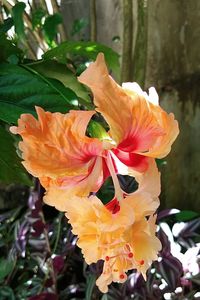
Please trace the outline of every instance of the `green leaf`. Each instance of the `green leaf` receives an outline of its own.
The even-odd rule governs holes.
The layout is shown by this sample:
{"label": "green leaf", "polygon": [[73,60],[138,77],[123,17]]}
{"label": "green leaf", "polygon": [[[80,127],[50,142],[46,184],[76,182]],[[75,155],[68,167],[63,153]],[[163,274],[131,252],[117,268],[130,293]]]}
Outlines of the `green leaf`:
{"label": "green leaf", "polygon": [[196,299],[197,300],[200,298],[198,297],[194,297],[197,292],[198,294],[198,289],[197,291],[196,289],[191,291],[185,295],[184,294],[184,298],[182,299],[192,300]]}
{"label": "green leaf", "polygon": [[5,64],[1,64],[0,67],[0,119],[8,123],[15,123],[22,113],[30,113],[35,115],[35,106],[40,106],[49,111],[56,112],[56,111],[65,113],[71,109],[76,109],[76,107],[72,104],[77,101],[77,96],[73,91],[66,87],[59,81],[54,79],[50,79],[43,76],[30,68],[27,70],[20,66]]}
{"label": "green leaf", "polygon": [[185,210],[186,211],[181,211],[181,212],[176,214],[176,220],[179,222],[189,221],[199,217],[200,216],[199,213],[193,211],[189,211]]}
{"label": "green leaf", "polygon": [[117,42],[121,41],[120,40],[120,36],[113,36],[112,41]]}
{"label": "green leaf", "polygon": [[62,23],[62,18],[60,14],[56,13],[56,14],[48,16],[45,20],[43,27],[44,32],[45,36],[45,38],[47,42],[50,46],[55,46],[52,43],[54,39],[55,38],[58,31],[58,25]]}
{"label": "green leaf", "polygon": [[[1,143],[0,150],[0,181],[2,181],[6,183],[14,183],[12,182],[21,183],[26,185],[30,185],[32,184],[23,166],[22,165],[20,160],[16,152],[16,149],[14,145],[14,140],[10,134],[2,127],[0,127],[0,139]],[[1,265],[0,268],[1,270]],[[1,273],[0,276],[1,278]]]}
{"label": "green leaf", "polygon": [[11,260],[10,261],[6,259],[1,259],[0,262],[0,281],[2,281],[5,277],[11,273],[15,264],[15,262]]}
{"label": "green leaf", "polygon": [[46,52],[43,56],[44,59],[57,59],[57,60],[62,62],[66,62],[67,58],[67,54],[72,54],[79,55],[85,57],[90,60],[95,60],[99,52],[103,52],[104,53],[106,62],[109,68],[114,72],[116,76],[118,75],[119,77],[119,56],[115,51],[108,47],[104,45],[98,43],[92,42],[84,42],[78,41],[80,42],[72,41],[67,41],[62,43],[58,46]]}
{"label": "green leaf", "polygon": [[200,286],[200,274],[198,274],[196,275],[191,277],[191,281],[194,282]]}
{"label": "green leaf", "polygon": [[84,63],[79,64],[81,63],[79,63],[77,67],[76,65],[76,76],[80,76],[82,72],[84,72],[87,68],[86,64]]}
{"label": "green leaf", "polygon": [[106,294],[104,294],[101,299],[102,300],[108,300],[108,295]]}
{"label": "green leaf", "polygon": [[47,77],[56,79],[63,83],[65,87],[67,87],[74,91],[79,98],[83,99],[84,100],[79,102],[85,105],[89,108],[92,108],[91,103],[91,101],[87,91],[84,85],[83,85],[79,82],[78,81],[76,77],[66,66],[66,65],[56,62],[58,61],[53,60],[49,60],[47,61],[43,61],[35,63],[29,65],[29,67],[35,70],[39,73]]}
{"label": "green leaf", "polygon": [[79,18],[81,19],[76,19],[73,23],[72,29],[71,32],[71,36],[73,36],[79,33],[80,33],[80,31],[86,27],[87,25],[88,27],[88,20],[84,18]]}
{"label": "green leaf", "polygon": [[114,197],[114,190],[113,183],[111,177],[108,177],[105,181],[101,187],[98,191],[97,193],[97,197],[101,200],[104,205],[110,202]]}
{"label": "green leaf", "polygon": [[14,55],[20,56],[22,53],[22,51],[18,48],[16,46],[12,41],[7,39],[6,35],[3,33],[1,34],[0,35],[0,61],[5,61],[7,60],[9,56]]}
{"label": "green leaf", "polygon": [[0,35],[1,33],[5,33],[10,29],[12,29],[10,28],[14,25],[13,18],[9,18],[11,17],[7,18],[8,19],[4,20],[3,24],[0,24]]}
{"label": "green leaf", "polygon": [[23,14],[26,7],[25,3],[23,2],[18,2],[12,9],[12,15],[14,23],[15,29],[16,34],[18,35],[19,39],[24,39],[25,37],[25,29],[23,19]]}
{"label": "green leaf", "polygon": [[91,274],[87,277],[86,290],[86,298],[84,299],[89,300],[93,299],[92,298],[92,293],[96,280],[96,276]]}
{"label": "green leaf", "polygon": [[163,166],[167,165],[167,161],[164,159],[156,159],[156,163],[158,167],[158,168]]}
{"label": "green leaf", "polygon": [[19,59],[17,55],[16,54],[12,54],[7,58],[7,62],[10,62],[8,63],[17,65],[19,63]]}
{"label": "green leaf", "polygon": [[2,286],[1,288],[0,286],[0,290],[1,300],[14,300],[16,299],[13,291],[9,286]]}
{"label": "green leaf", "polygon": [[39,9],[34,10],[32,16],[32,25],[33,31],[36,27],[40,27],[42,24],[42,19],[46,14],[46,12],[41,8],[37,8]]}
{"label": "green leaf", "polygon": [[101,140],[105,139],[109,140],[110,138],[109,134],[106,131],[100,123],[92,120],[89,122],[88,129],[87,127],[88,132],[91,137],[95,137]]}

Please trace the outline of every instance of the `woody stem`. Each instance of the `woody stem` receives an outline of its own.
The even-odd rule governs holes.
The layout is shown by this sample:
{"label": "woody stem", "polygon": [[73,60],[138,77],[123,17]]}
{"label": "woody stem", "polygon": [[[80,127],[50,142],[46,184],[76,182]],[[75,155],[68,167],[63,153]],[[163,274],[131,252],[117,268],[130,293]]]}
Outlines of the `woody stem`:
{"label": "woody stem", "polygon": [[107,161],[107,166],[110,172],[111,178],[112,176],[113,183],[115,190],[115,195],[118,201],[124,200],[123,199],[123,193],[120,186],[119,181],[116,174],[113,164],[111,155],[109,151],[108,150]]}

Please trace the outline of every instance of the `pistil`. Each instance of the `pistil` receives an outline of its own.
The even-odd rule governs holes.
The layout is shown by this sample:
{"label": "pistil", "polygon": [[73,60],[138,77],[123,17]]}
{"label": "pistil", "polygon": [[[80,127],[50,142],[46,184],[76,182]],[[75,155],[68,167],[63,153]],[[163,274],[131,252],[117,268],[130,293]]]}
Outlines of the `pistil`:
{"label": "pistil", "polygon": [[123,192],[120,186],[119,181],[114,168],[111,155],[109,151],[108,150],[107,157],[107,165],[111,176],[113,181],[113,183],[115,190],[115,196],[119,202],[122,201],[124,197],[123,196]]}

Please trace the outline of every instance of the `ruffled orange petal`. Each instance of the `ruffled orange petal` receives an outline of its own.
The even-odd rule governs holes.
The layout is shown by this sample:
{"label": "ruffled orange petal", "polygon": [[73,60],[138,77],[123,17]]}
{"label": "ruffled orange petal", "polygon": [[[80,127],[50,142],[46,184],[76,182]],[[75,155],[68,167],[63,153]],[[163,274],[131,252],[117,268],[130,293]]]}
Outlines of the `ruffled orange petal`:
{"label": "ruffled orange petal", "polygon": [[138,191],[135,192],[146,192],[150,194],[153,199],[157,198],[161,192],[160,173],[158,170],[157,164],[156,163],[154,159],[149,159],[149,165],[148,170],[144,173],[143,174],[137,173],[139,172],[132,174],[136,177],[135,178],[139,185]]}
{"label": "ruffled orange petal", "polygon": [[[100,53],[95,62],[90,65],[79,77],[79,81],[90,87],[94,95],[94,102],[97,107],[97,111],[101,113],[110,126],[110,133],[112,137],[118,145],[117,149],[119,158],[126,164],[134,160],[136,161],[142,159],[139,157],[127,157],[127,153],[137,153],[138,155],[155,157],[159,158],[163,157],[169,153],[171,146],[179,132],[177,123],[174,119],[173,114],[168,114],[161,109],[157,104],[157,99],[155,90],[151,89],[150,97],[139,88],[137,84],[131,83],[125,84],[121,87],[110,77],[105,62],[103,54]],[[155,97],[155,101],[152,100],[152,96]]]}
{"label": "ruffled orange petal", "polygon": [[[109,125],[112,138],[118,143],[124,138],[125,134],[129,131],[132,120],[130,120],[130,113],[128,104],[130,105],[131,100],[123,90],[109,75],[108,70],[106,66],[103,53],[99,53],[97,57],[96,61],[90,64],[88,68],[77,78],[82,83],[90,87],[94,95],[94,103],[97,107],[96,111],[98,111],[102,114]],[[128,102],[127,106],[123,105]]]}
{"label": "ruffled orange petal", "polygon": [[135,172],[131,175],[135,177],[135,179],[138,183],[138,188],[135,192],[125,195],[123,200],[119,202],[116,198],[115,198],[106,204],[106,208],[114,214],[116,214],[120,209],[126,210],[125,214],[126,216],[127,210],[126,205],[128,205],[130,210],[134,212],[135,221],[143,217],[148,216],[154,213],[158,207],[160,203],[158,196],[159,196],[161,190],[160,181],[160,173],[158,170],[156,163],[154,159],[149,159],[149,166],[146,172],[144,173]]}
{"label": "ruffled orange petal", "polygon": [[101,153],[102,147],[101,143],[96,139],[92,139],[85,136],[85,130],[90,119],[95,112],[93,111],[72,111],[67,114],[45,112],[42,108],[37,107],[38,121],[32,115],[26,114],[21,115],[21,117],[18,122],[18,127],[11,127],[10,130],[12,133],[19,134],[22,136],[23,141],[19,143],[19,147],[22,152],[23,163],[27,170],[33,175],[37,177],[44,177],[58,178],[58,176],[69,175],[69,176],[83,174],[87,174],[87,170],[91,159]]}
{"label": "ruffled orange petal", "polygon": [[123,233],[122,238],[123,242],[117,244],[115,248],[111,248],[107,250],[110,256],[106,256],[104,263],[103,271],[101,275],[97,280],[96,283],[102,292],[108,292],[108,285],[112,282],[124,282],[127,278],[126,272],[132,269],[136,269],[143,274],[143,277],[146,278],[146,271],[150,266],[153,260],[156,260],[157,258],[158,251],[161,250],[161,244],[159,240],[155,235],[156,228],[155,223],[156,216],[150,216],[149,221],[144,218],[134,223],[130,226]]}
{"label": "ruffled orange petal", "polygon": [[138,173],[135,177],[135,178],[139,185],[138,190],[133,193],[128,195],[124,200],[124,202],[127,202],[132,208],[135,213],[135,220],[139,220],[143,217],[148,216],[154,213],[160,204],[159,198],[158,197],[160,193],[161,189],[160,182],[160,172],[159,172],[155,162],[153,159],[151,159],[149,165],[147,172],[140,174]]}
{"label": "ruffled orange petal", "polygon": [[161,244],[159,240],[156,236],[155,234],[156,230],[155,219],[156,221],[156,216],[151,215],[149,219],[148,220],[144,219],[139,220],[141,221],[136,222],[124,233],[124,237],[125,239],[129,244],[133,252],[134,257],[136,262],[138,263],[137,268],[143,275],[145,279],[146,276],[146,272],[152,263],[152,261],[156,260],[158,252],[161,250]]}
{"label": "ruffled orange petal", "polygon": [[[89,121],[95,112],[93,111],[71,111],[66,114],[45,112],[41,107],[35,107],[38,115],[38,120],[31,115],[27,114],[22,115],[18,122],[18,127],[10,127],[12,133],[21,135],[23,141],[19,143],[19,147],[22,152],[23,164],[30,174],[39,178],[42,184],[47,190],[45,201],[50,204],[63,209],[67,195],[71,195],[75,194],[87,196],[89,193],[97,190],[103,179],[102,174],[102,162],[101,155],[103,150],[101,142],[97,139],[85,136],[85,132]],[[61,193],[60,188],[64,191],[62,200]]]}
{"label": "ruffled orange petal", "polygon": [[99,259],[104,260],[104,266],[102,275],[97,279],[97,284],[102,292],[106,292],[109,284],[113,281],[122,282],[126,280],[126,272],[131,269],[135,268],[142,272],[143,276],[153,260],[157,258],[157,253],[160,248],[160,243],[155,235],[156,226],[155,225],[155,217],[149,217],[148,221],[146,217],[154,213],[159,204],[158,195],[160,191],[159,187],[152,187],[153,179],[149,176],[154,176],[154,184],[159,185],[160,176],[154,160],[152,159],[148,170],[148,174],[142,175],[138,173],[139,190],[127,196],[120,201],[120,209],[113,213],[95,196],[75,198],[71,201],[66,202],[66,215],[72,225],[73,231],[78,237],[78,244],[81,249],[87,263],[97,262]]}
{"label": "ruffled orange petal", "polygon": [[87,174],[80,175],[74,176],[67,176],[61,177],[56,180],[52,180],[48,178],[40,178],[41,184],[46,187],[46,192],[43,198],[44,202],[49,205],[54,206],[61,211],[67,211],[67,203],[68,199],[70,200],[76,195],[81,197],[88,196],[91,192],[95,192],[99,189],[102,184],[103,180],[102,161],[102,157],[97,157],[92,164],[92,168],[89,168]]}
{"label": "ruffled orange petal", "polygon": [[[156,91],[153,87],[149,89],[149,95],[145,92],[143,92],[137,83],[123,83],[122,86],[125,92],[130,96],[134,102],[136,98],[140,98],[140,103],[136,108],[135,115],[141,115],[141,124],[137,125],[139,130],[143,131],[141,137],[143,140],[138,139],[140,146],[135,152],[143,155],[152,157],[157,158],[162,158],[166,156],[171,150],[171,146],[175,140],[179,133],[178,122],[174,118],[174,114],[172,113],[168,114],[159,106],[158,101],[158,95]],[[144,108],[145,108],[142,113],[142,108],[140,108],[140,104]],[[141,113],[137,112],[140,109]],[[157,127],[157,135],[156,132],[156,125]],[[142,149],[142,145],[143,147],[143,152]]]}

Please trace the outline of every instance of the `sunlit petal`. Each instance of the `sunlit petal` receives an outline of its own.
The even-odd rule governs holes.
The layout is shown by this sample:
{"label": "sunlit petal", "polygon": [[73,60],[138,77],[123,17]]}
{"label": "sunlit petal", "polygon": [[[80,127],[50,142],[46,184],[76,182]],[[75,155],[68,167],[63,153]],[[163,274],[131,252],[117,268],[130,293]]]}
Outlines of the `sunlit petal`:
{"label": "sunlit petal", "polygon": [[[120,203],[120,209],[115,212],[110,211],[95,195],[88,198],[76,198],[66,203],[66,215],[72,225],[73,231],[78,237],[78,245],[81,249],[87,263],[92,263],[96,262],[100,259],[104,261],[104,266],[103,271],[97,282],[99,289],[103,292],[107,292],[108,285],[112,282],[124,282],[127,277],[126,272],[134,268],[141,272],[145,278],[146,272],[153,260],[157,260],[157,254],[161,247],[161,245],[155,234],[156,229],[155,222],[156,216],[151,216],[159,205],[158,197],[159,189],[155,189],[151,187],[152,179],[148,179],[149,176],[138,178],[139,184],[138,191],[125,196]],[[159,181],[159,173],[153,160],[149,169],[149,175],[155,175],[155,182]],[[150,216],[147,221],[146,216]]]}
{"label": "sunlit petal", "polygon": [[[89,195],[90,192],[95,192],[101,184],[103,179],[102,174],[102,162],[100,157],[103,151],[101,142],[97,139],[85,136],[85,132],[89,121],[95,112],[93,111],[71,111],[66,114],[45,112],[42,108],[37,107],[38,120],[31,115],[27,114],[22,115],[18,122],[18,127],[11,127],[11,133],[20,134],[23,140],[19,143],[19,147],[22,152],[23,164],[30,174],[39,178],[42,184],[47,190],[45,201],[50,204],[59,207],[63,207],[64,199],[58,203],[55,197],[56,194],[61,195],[60,188],[64,191],[63,196],[76,193],[83,195]],[[57,187],[60,190],[56,191]]]}
{"label": "sunlit petal", "polygon": [[[142,90],[137,83],[124,83],[121,88],[109,75],[108,70],[105,63],[103,54],[100,53],[95,62],[90,64],[86,71],[81,74],[79,81],[90,87],[94,95],[94,102],[97,107],[97,111],[101,113],[110,126],[110,134],[117,144],[117,150],[121,159],[125,156],[124,152],[135,153],[146,156],[161,158],[165,156],[169,153],[172,144],[179,133],[177,121],[174,120],[174,116],[165,112],[158,104],[158,96],[154,88],[150,88],[149,95]],[[140,157],[138,157],[137,165],[140,165]],[[134,156],[132,160],[136,163],[136,159]]]}

